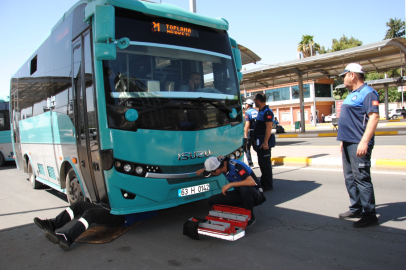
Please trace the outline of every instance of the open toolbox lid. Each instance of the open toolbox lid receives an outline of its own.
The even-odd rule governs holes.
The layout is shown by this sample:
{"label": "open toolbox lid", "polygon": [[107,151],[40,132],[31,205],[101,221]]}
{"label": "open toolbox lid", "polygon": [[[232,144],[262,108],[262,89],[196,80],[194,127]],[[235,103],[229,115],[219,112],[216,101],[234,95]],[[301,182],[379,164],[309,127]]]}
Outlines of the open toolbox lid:
{"label": "open toolbox lid", "polygon": [[[198,234],[206,235],[226,240],[233,241],[237,240],[245,235],[245,229],[248,223],[251,218],[251,211],[241,208],[229,206],[221,205],[214,205],[212,209],[206,217],[207,221],[199,223],[197,228]],[[190,221],[198,222],[199,221],[191,217]]]}

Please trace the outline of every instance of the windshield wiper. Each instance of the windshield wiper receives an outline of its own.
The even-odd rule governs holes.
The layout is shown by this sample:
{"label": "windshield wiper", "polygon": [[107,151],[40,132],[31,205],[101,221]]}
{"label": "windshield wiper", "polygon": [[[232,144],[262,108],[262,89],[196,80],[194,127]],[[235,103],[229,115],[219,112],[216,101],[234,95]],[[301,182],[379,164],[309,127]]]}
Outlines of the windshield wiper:
{"label": "windshield wiper", "polygon": [[[200,97],[196,99],[201,103],[206,102],[212,105],[217,108],[223,109],[225,111],[229,113],[231,113],[233,112],[232,109],[231,109],[223,104],[219,101],[215,99],[207,99]],[[218,101],[218,103],[214,103],[214,101]]]}
{"label": "windshield wiper", "polygon": [[164,104],[160,105],[158,105],[153,107],[138,111],[138,115],[144,114],[149,112],[157,110],[162,108],[171,107],[178,107],[178,105],[174,104],[170,101]]}

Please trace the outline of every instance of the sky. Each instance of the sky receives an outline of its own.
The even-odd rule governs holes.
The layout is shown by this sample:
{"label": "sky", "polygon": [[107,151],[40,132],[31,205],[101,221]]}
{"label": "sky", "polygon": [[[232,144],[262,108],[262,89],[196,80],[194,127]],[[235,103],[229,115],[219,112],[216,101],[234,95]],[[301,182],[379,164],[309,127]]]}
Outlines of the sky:
{"label": "sky", "polygon": [[[297,59],[297,46],[301,39],[302,35],[313,35],[315,42],[327,48],[331,46],[333,38],[338,39],[344,35],[356,38],[362,41],[364,45],[382,40],[387,30],[386,23],[391,18],[405,19],[405,0],[390,0],[386,1],[370,0],[347,1],[315,0],[304,1],[292,0],[253,0],[249,1],[237,0],[196,0],[196,12],[204,16],[225,18],[229,23],[229,35],[239,43],[250,49],[263,59],[255,65],[251,64],[244,66],[247,70],[263,65],[280,63]],[[0,44],[0,98],[9,95],[11,77],[33,53],[46,38],[53,27],[63,15],[78,0],[1,0],[0,5],[0,34],[3,38]],[[160,2],[174,5],[189,10],[189,0],[154,0]]]}

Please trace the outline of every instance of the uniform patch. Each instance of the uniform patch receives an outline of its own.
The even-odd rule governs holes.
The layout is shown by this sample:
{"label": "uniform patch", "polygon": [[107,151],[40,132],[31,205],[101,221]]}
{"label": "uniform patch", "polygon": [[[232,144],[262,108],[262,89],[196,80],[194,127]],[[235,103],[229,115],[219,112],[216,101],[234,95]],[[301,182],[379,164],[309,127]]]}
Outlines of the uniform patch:
{"label": "uniform patch", "polygon": [[352,100],[356,100],[357,98],[356,94],[352,99]]}
{"label": "uniform patch", "polygon": [[242,176],[247,172],[243,169],[244,170],[242,170],[238,173]]}
{"label": "uniform patch", "polygon": [[268,119],[272,119],[272,115],[268,115],[267,118]]}
{"label": "uniform patch", "polygon": [[379,106],[379,101],[374,101],[376,100],[372,101],[372,105],[375,106]]}

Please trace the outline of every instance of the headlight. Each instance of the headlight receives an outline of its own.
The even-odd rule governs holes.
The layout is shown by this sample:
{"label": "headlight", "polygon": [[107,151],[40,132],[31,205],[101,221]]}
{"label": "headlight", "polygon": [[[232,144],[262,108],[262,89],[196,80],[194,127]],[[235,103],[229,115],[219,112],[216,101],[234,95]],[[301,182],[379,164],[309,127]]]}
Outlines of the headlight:
{"label": "headlight", "polygon": [[125,164],[123,168],[124,168],[124,171],[128,173],[131,172],[132,168],[133,167],[129,164]]}
{"label": "headlight", "polygon": [[135,169],[136,174],[140,174],[138,175],[142,174],[144,169],[140,166],[137,166]]}
{"label": "headlight", "polygon": [[238,150],[236,152],[235,150],[235,155],[238,159],[241,155],[241,152]]}
{"label": "headlight", "polygon": [[235,153],[232,153],[229,155],[230,159],[235,159],[236,158],[234,154]]}
{"label": "headlight", "polygon": [[122,165],[120,161],[116,161],[115,164],[116,169],[117,168],[121,167],[121,165]]}

